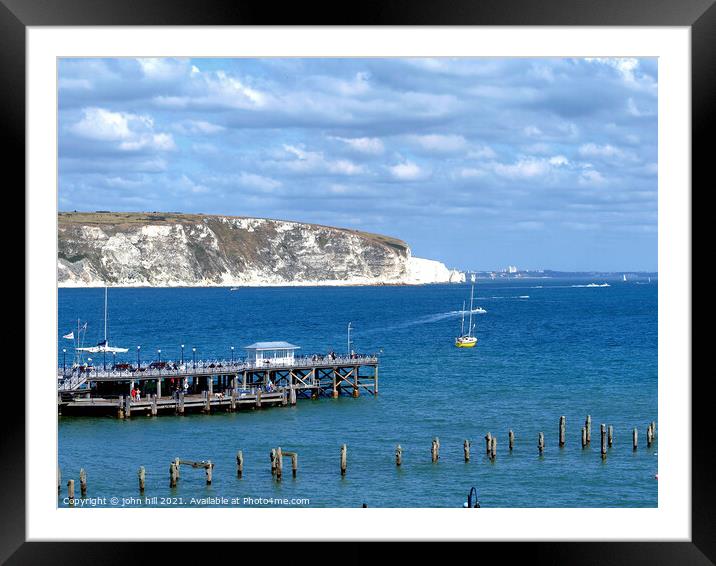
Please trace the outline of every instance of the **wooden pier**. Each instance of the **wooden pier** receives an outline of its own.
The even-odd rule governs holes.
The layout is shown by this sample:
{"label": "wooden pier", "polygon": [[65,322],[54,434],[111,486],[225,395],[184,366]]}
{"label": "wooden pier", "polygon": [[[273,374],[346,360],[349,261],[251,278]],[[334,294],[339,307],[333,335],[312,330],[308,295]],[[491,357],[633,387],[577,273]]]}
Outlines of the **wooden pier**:
{"label": "wooden pier", "polygon": [[350,354],[232,362],[204,361],[177,364],[170,362],[150,364],[146,367],[119,364],[107,369],[94,367],[69,371],[58,368],[58,410],[61,415],[112,415],[123,418],[141,415],[155,416],[169,414],[205,413],[277,406],[295,405],[299,399],[344,396],[358,397],[363,393],[375,396],[378,392],[378,356]]}

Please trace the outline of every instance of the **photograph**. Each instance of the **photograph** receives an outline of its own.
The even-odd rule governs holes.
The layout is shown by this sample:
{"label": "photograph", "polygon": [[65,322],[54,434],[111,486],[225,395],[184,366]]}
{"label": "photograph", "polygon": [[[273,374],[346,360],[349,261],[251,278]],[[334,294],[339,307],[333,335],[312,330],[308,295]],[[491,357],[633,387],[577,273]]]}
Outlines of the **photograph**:
{"label": "photograph", "polygon": [[659,57],[440,57],[60,57],[56,58],[57,150],[56,316],[57,508],[659,508]]}

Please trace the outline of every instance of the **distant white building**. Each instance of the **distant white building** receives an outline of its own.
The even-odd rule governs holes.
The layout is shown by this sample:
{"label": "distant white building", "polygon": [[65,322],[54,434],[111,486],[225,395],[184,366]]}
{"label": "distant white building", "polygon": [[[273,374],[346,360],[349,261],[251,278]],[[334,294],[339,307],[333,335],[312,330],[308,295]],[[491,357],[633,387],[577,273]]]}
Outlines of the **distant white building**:
{"label": "distant white building", "polygon": [[511,274],[517,273],[518,271],[517,267],[515,266],[510,265],[507,269],[507,272]]}

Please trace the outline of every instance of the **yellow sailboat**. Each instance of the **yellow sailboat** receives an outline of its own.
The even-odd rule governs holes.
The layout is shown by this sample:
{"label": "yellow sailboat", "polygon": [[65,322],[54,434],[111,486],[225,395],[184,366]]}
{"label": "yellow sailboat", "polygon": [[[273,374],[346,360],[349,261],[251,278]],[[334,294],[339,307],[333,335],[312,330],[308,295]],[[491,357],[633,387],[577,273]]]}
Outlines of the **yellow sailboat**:
{"label": "yellow sailboat", "polygon": [[471,288],[470,308],[469,315],[468,331],[465,333],[464,323],[465,321],[465,304],[463,303],[462,319],[461,326],[461,335],[455,339],[455,346],[459,348],[471,348],[475,346],[478,340],[474,335],[474,330],[475,326],[472,322],[474,291],[474,283]]}

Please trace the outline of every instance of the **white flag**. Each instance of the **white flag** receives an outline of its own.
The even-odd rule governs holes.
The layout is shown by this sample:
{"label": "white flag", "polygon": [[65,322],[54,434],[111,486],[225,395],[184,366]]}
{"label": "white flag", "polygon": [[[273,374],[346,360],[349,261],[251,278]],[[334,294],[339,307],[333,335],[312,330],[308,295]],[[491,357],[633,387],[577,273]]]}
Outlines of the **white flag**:
{"label": "white flag", "polygon": [[74,340],[74,333],[72,332],[68,333],[70,334],[63,335],[63,338],[72,340],[73,338]]}

